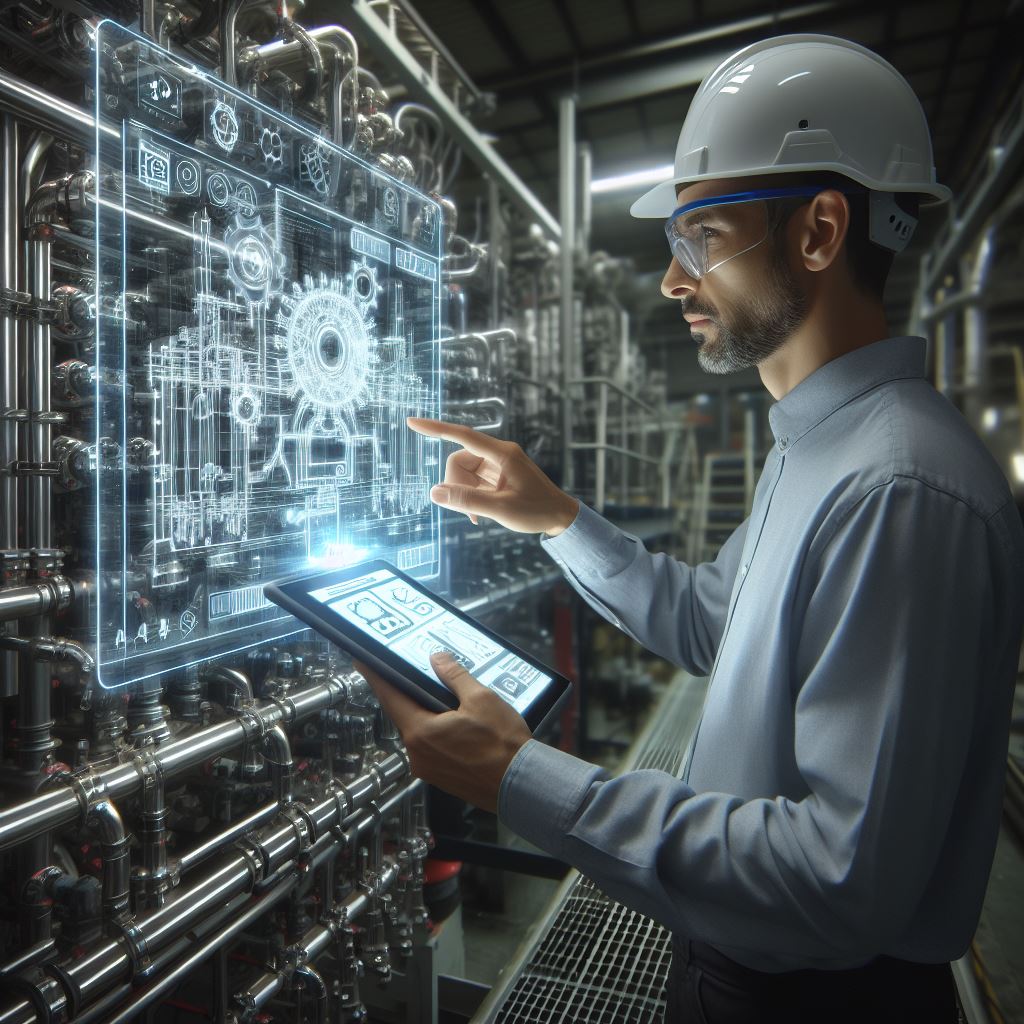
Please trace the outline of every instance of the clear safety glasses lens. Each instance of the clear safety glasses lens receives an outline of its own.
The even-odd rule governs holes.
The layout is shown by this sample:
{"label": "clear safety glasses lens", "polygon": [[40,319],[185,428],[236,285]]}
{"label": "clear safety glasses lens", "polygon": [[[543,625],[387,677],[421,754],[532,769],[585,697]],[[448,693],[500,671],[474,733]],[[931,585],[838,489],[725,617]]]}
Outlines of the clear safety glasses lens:
{"label": "clear safety glasses lens", "polygon": [[679,213],[666,222],[665,228],[671,250],[686,274],[692,278],[699,279],[731,260],[749,251],[764,241],[768,233],[767,202],[761,198],[746,201],[704,206]]}

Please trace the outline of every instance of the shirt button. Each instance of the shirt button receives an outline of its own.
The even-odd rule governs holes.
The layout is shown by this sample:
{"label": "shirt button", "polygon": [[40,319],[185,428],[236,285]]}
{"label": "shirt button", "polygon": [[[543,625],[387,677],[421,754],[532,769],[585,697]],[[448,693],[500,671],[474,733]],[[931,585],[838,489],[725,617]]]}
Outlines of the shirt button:
{"label": "shirt button", "polygon": [[788,437],[782,437],[779,441],[780,448],[785,449],[788,444]]}
{"label": "shirt button", "polygon": [[749,563],[744,563],[741,568],[741,574],[745,575],[747,571]]}

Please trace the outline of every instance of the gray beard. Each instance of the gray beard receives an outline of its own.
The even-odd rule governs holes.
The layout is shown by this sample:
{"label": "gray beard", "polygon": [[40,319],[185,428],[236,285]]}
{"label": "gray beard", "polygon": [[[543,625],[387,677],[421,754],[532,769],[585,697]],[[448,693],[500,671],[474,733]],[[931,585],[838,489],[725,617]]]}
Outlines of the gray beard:
{"label": "gray beard", "polygon": [[755,366],[776,352],[806,319],[808,303],[778,247],[774,250],[765,285],[760,292],[730,314],[730,323],[716,318],[714,336],[692,331],[692,336],[699,344],[697,355],[699,365],[706,373],[727,374]]}

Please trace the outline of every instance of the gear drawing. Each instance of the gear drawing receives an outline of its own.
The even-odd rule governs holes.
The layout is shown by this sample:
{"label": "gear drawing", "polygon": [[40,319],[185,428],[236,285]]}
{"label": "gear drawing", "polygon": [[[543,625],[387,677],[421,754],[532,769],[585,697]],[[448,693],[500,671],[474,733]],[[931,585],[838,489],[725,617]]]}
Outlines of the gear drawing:
{"label": "gear drawing", "polygon": [[292,395],[301,397],[300,406],[313,411],[315,421],[342,416],[350,417],[353,411],[363,400],[369,371],[372,322],[346,292],[341,283],[322,274],[316,282],[307,275],[302,286],[293,283],[291,296],[286,296],[282,301],[287,317],[286,340],[289,364],[294,382]]}

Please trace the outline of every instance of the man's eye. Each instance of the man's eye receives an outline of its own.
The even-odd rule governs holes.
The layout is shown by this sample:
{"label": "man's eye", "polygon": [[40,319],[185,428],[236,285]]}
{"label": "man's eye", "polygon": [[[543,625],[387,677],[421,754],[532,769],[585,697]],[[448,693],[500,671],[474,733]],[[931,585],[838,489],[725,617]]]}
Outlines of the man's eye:
{"label": "man's eye", "polygon": [[702,224],[701,229],[705,238],[714,237],[718,235],[718,231],[716,229]]}

